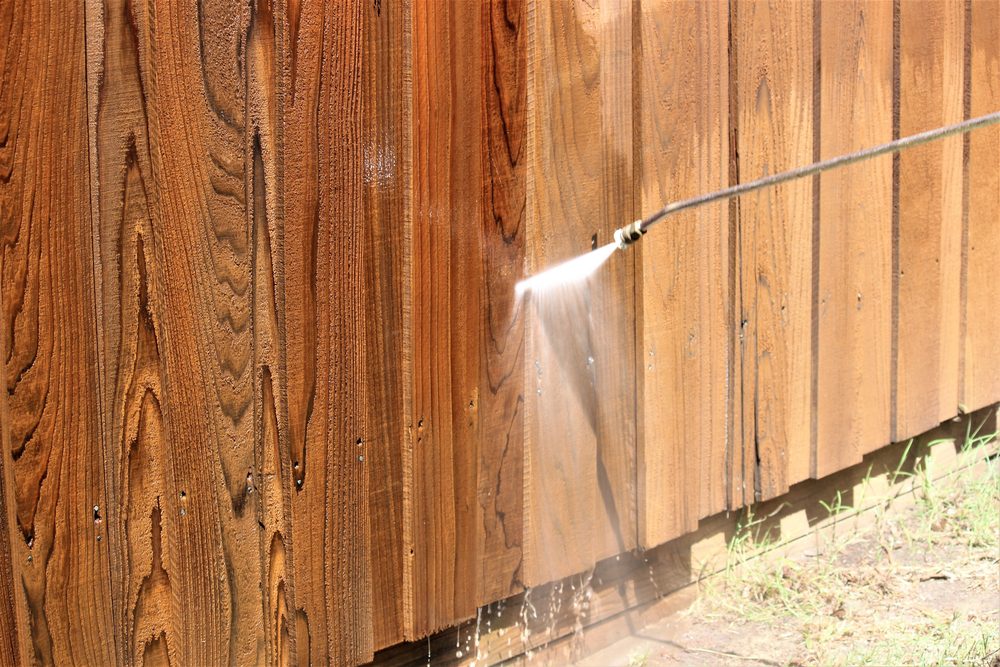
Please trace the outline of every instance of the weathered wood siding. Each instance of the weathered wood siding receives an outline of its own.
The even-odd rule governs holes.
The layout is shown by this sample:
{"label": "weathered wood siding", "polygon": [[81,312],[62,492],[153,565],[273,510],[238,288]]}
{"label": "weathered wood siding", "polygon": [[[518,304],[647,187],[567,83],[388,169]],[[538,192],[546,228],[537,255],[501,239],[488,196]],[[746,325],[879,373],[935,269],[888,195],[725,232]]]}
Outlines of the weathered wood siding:
{"label": "weathered wood siding", "polygon": [[482,2],[211,0],[196,3],[88,0],[52,10],[46,2],[8,0],[0,10],[0,664],[348,664],[369,661],[377,650],[474,618],[478,608],[550,581],[586,572],[600,559],[682,537],[712,514],[780,496],[796,483],[841,471],[875,450],[1000,399],[1000,292],[993,287],[1000,248],[1000,129],[993,128],[679,215],[581,284],[516,298],[517,280],[610,240],[614,229],[675,200],[1000,109],[1000,0],[851,1],[486,0]]}

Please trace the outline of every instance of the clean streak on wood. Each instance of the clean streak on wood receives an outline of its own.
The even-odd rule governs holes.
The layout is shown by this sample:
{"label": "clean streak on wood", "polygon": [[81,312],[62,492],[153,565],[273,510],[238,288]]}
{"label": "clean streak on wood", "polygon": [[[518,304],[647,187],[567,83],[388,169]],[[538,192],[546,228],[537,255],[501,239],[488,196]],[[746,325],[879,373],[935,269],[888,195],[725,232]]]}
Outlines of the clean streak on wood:
{"label": "clean streak on wood", "polygon": [[248,223],[251,227],[253,254],[254,442],[256,478],[248,477],[247,484],[253,484],[258,495],[259,554],[262,580],[263,656],[259,642],[257,659],[272,665],[289,665],[295,655],[293,610],[295,606],[290,552],[292,472],[289,450],[287,398],[287,375],[284,355],[285,307],[284,296],[284,235],[279,216],[278,184],[281,180],[279,122],[278,117],[285,80],[278,71],[280,42],[279,37],[280,17],[276,17],[270,0],[261,0],[254,5],[247,34],[247,96],[245,157],[244,161]]}
{"label": "clean streak on wood", "polygon": [[[649,548],[697,528],[697,520],[727,507],[727,419],[732,407],[728,401],[730,324],[728,204],[722,203],[675,216],[650,232],[634,252],[641,252],[638,273],[637,381],[641,393],[639,430],[639,542]],[[636,177],[639,215],[647,214],[670,202],[728,186],[729,82],[728,47],[729,15],[722,4],[656,2],[642,5],[636,115]]]}
{"label": "clean streak on wood", "polygon": [[0,10],[2,45],[0,100],[0,344],[3,365],[2,480],[5,500],[3,542],[2,626],[17,625],[0,643],[2,659],[21,664],[114,664],[121,661],[109,572],[118,535],[106,527],[118,525],[117,508],[108,501],[105,473],[107,439],[102,436],[95,336],[97,331],[88,167],[88,128],[84,7],[79,3],[60,8],[46,3],[10,2]]}
{"label": "clean streak on wood", "polygon": [[[820,176],[818,338],[817,465],[811,476],[822,477],[860,462],[863,454],[889,443],[891,332],[892,157],[883,156]],[[891,101],[892,97],[892,4],[875,0],[823,3],[821,30],[821,87],[820,160],[890,141],[892,137]]]}
{"label": "clean streak on wood", "polygon": [[[895,423],[894,442],[927,430],[956,413],[958,401],[958,351],[962,208],[962,137],[952,137],[900,153],[898,208],[896,226],[898,231],[897,346]],[[900,2],[900,28],[899,135],[904,136],[961,121],[963,100],[964,3],[934,2]]]}
{"label": "clean streak on wood", "polygon": [[366,337],[364,226],[362,55],[365,2],[301,5],[289,1],[281,12],[281,70],[289,77],[282,94],[284,252],[285,316],[290,458],[294,488],[291,499],[294,594],[294,662],[301,664],[355,664],[370,659],[373,647],[369,529],[368,462],[356,443],[370,440],[366,426],[368,383],[364,382],[368,347]]}
{"label": "clean streak on wood", "polygon": [[522,591],[523,539],[523,486],[522,469],[524,434],[524,302],[515,298],[514,285],[523,277],[525,252],[527,141],[527,3],[522,0],[493,0],[484,4],[482,85],[484,93],[483,195],[482,228],[484,292],[482,342],[482,371],[478,410],[481,431],[478,489],[483,541],[480,556],[476,605],[484,605]]}
{"label": "clean streak on wood", "polygon": [[[1000,345],[1000,290],[996,289],[998,258],[1000,254],[1000,128],[993,127],[969,134],[969,162],[967,166],[969,183],[968,218],[967,302],[963,304],[966,325],[964,342],[965,372],[961,403],[967,412],[989,404],[1000,396],[1000,361],[996,359]],[[974,117],[1000,110],[1000,3],[996,0],[973,0],[972,5],[971,28],[971,50],[970,115]]]}
{"label": "clean streak on wood", "polygon": [[[806,179],[743,197],[740,204],[742,295],[744,331],[743,356],[744,448],[756,451],[757,465],[755,495],[760,499],[773,498],[809,475],[811,419],[812,188]],[[768,3],[740,3],[735,6],[733,47],[738,53],[737,89],[739,170],[741,180],[748,181],[811,162],[813,141],[812,91],[813,87],[813,6],[810,2],[777,1]]]}
{"label": "clean streak on wood", "polygon": [[481,433],[479,429],[480,357],[483,263],[479,221],[483,210],[482,107],[483,9],[475,3],[417,3],[413,7],[413,189],[412,288],[413,412],[408,447],[413,447],[407,483],[412,494],[411,528],[403,548],[412,559],[407,594],[412,604],[406,622],[406,637],[415,638],[474,614],[482,526],[477,512],[478,479]]}
{"label": "clean streak on wood", "polygon": [[403,448],[409,404],[412,350],[406,345],[409,261],[411,227],[409,205],[411,152],[410,147],[410,3],[406,1],[364,5],[364,56],[362,62],[364,106],[363,144],[366,341],[366,360],[368,439],[357,442],[358,455],[364,455],[369,467],[369,507],[371,526],[371,552],[373,645],[377,649],[394,644],[404,639],[403,614]]}
{"label": "clean streak on wood", "polygon": [[88,61],[96,183],[94,220],[100,263],[101,360],[104,429],[111,439],[110,472],[124,517],[110,524],[122,533],[117,563],[126,573],[118,614],[125,633],[123,651],[135,661],[241,663],[262,658],[263,611],[254,415],[252,212],[248,211],[246,186],[247,112],[245,45],[250,16],[237,5],[153,8],[119,2],[88,6]]}

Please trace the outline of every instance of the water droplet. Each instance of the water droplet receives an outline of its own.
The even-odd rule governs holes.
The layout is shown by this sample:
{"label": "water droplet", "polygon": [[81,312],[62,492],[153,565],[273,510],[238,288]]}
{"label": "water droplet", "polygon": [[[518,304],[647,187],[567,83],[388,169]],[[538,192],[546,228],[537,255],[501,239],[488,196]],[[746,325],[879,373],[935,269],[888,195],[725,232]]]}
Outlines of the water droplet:
{"label": "water droplet", "polygon": [[362,462],[364,461],[364,457],[363,455],[359,455],[358,458],[358,460]]}
{"label": "water droplet", "polygon": [[463,653],[460,649],[456,651],[456,658],[460,658],[459,659],[463,657]]}

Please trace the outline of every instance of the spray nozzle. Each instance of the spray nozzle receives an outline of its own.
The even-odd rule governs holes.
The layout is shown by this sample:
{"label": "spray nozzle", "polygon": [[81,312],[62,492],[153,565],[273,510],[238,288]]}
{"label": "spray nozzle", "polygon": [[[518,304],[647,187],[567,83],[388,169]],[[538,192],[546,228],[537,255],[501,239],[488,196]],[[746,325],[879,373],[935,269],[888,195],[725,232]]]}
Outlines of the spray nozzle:
{"label": "spray nozzle", "polygon": [[646,231],[642,228],[641,221],[638,220],[615,231],[613,237],[617,248],[623,250],[628,246],[639,240]]}

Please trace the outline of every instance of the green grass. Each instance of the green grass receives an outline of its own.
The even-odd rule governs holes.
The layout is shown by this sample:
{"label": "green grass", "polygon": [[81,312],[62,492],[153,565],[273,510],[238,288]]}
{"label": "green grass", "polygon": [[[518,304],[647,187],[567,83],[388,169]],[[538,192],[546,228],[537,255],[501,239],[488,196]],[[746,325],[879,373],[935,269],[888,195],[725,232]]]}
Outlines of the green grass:
{"label": "green grass", "polygon": [[[812,559],[755,558],[776,544],[763,519],[747,511],[729,545],[725,571],[704,581],[698,603],[689,612],[709,622],[750,623],[800,632],[802,653],[794,657],[774,656],[775,661],[788,660],[788,664],[865,665],[989,665],[987,657],[1000,647],[1000,608],[984,616],[973,613],[943,613],[912,598],[912,591],[929,579],[949,578],[957,584],[969,581],[983,582],[995,592],[1000,555],[1000,461],[995,457],[978,466],[934,481],[921,458],[911,472],[903,468],[911,452],[908,446],[895,470],[887,475],[890,485],[910,479],[917,501],[906,510],[892,511],[891,502],[876,506],[874,526],[867,532],[839,530]],[[839,492],[823,507],[838,522],[856,512]],[[997,436],[969,430],[962,451],[974,455]],[[911,554],[909,563],[896,562],[893,554]]]}

